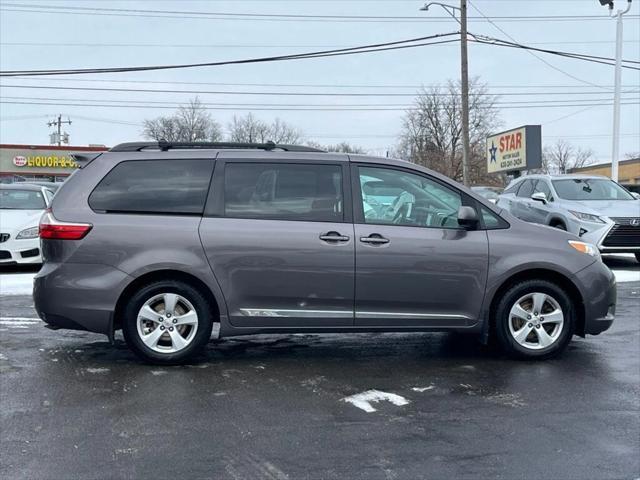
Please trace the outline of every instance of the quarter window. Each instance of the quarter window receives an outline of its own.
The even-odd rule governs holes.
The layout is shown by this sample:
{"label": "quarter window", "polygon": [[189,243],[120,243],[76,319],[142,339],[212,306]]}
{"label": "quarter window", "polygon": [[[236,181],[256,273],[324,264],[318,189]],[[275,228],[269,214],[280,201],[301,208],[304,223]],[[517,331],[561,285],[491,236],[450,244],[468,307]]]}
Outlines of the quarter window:
{"label": "quarter window", "polygon": [[224,199],[225,216],[247,218],[329,222],[338,222],[343,220],[342,170],[340,165],[298,164],[230,163],[225,166]]}
{"label": "quarter window", "polygon": [[548,201],[552,201],[553,199],[550,188],[546,181],[543,180],[539,180],[536,184],[534,191],[534,193],[544,193]]}
{"label": "quarter window", "polygon": [[436,228],[459,228],[457,221],[458,210],[462,203],[462,198],[459,193],[435,181],[422,176],[398,170],[373,167],[359,167],[359,174],[362,196],[362,204],[365,223],[380,224],[388,224]]}
{"label": "quarter window", "polygon": [[126,161],[119,164],[105,176],[89,197],[89,203],[92,209],[105,212],[128,213],[175,214],[202,214],[213,169],[213,160],[193,160],[156,160]]}
{"label": "quarter window", "polygon": [[529,198],[533,194],[534,186],[534,182],[531,180],[525,180],[520,188],[517,193],[517,197],[524,197]]}

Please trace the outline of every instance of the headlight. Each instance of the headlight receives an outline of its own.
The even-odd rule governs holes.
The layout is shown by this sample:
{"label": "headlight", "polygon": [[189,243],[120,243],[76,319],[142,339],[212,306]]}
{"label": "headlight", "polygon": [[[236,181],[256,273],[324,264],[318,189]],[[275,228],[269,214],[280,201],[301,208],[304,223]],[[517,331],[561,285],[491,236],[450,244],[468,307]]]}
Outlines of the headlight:
{"label": "headlight", "polygon": [[29,228],[20,231],[16,237],[16,240],[25,239],[29,239],[38,238],[39,236],[39,228],[40,227],[37,226]]}
{"label": "headlight", "polygon": [[595,223],[605,223],[599,216],[585,213],[576,211],[573,211],[569,210],[570,213],[576,217],[581,220],[590,222]]}
{"label": "headlight", "polygon": [[580,241],[569,240],[568,243],[576,250],[582,253],[584,253],[594,257],[600,257],[600,253],[598,249],[595,245],[588,243]]}

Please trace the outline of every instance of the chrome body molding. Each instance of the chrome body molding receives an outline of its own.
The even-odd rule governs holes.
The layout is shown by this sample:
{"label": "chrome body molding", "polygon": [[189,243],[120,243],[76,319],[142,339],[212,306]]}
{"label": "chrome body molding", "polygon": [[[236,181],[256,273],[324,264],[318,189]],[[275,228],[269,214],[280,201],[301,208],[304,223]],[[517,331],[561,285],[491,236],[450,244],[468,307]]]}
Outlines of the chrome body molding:
{"label": "chrome body molding", "polygon": [[434,319],[465,319],[470,318],[464,315],[454,314],[430,313],[417,313],[395,312],[384,312],[362,311],[358,311],[355,315],[356,318],[401,318]]}
{"label": "chrome body molding", "polygon": [[277,309],[255,308],[241,308],[240,311],[244,316],[257,317],[303,317],[314,318],[349,318],[353,317],[353,311],[337,310],[320,310],[298,309]]}
{"label": "chrome body molding", "polygon": [[343,310],[320,310],[298,309],[280,309],[258,308],[241,308],[240,311],[244,316],[257,317],[283,317],[316,318],[398,318],[435,319],[468,319],[468,316],[456,314],[428,313],[387,312],[359,311],[355,312]]}

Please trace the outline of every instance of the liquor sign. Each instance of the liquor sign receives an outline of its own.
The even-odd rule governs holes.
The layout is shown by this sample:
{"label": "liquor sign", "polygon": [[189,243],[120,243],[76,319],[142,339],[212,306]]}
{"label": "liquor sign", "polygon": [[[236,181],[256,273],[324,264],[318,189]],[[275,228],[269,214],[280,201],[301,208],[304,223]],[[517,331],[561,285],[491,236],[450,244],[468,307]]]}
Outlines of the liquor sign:
{"label": "liquor sign", "polygon": [[491,173],[537,169],[542,166],[542,158],[541,125],[528,125],[489,136],[486,141],[487,171]]}

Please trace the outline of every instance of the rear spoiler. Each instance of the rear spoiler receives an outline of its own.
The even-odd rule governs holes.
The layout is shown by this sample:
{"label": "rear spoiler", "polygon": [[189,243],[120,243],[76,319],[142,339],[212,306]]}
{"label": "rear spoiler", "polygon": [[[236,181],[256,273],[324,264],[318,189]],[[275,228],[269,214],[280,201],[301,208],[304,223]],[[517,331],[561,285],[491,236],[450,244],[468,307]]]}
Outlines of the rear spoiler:
{"label": "rear spoiler", "polygon": [[79,168],[81,169],[100,156],[105,152],[99,152],[97,153],[90,153],[74,154],[76,153],[70,155],[74,162],[78,164]]}

